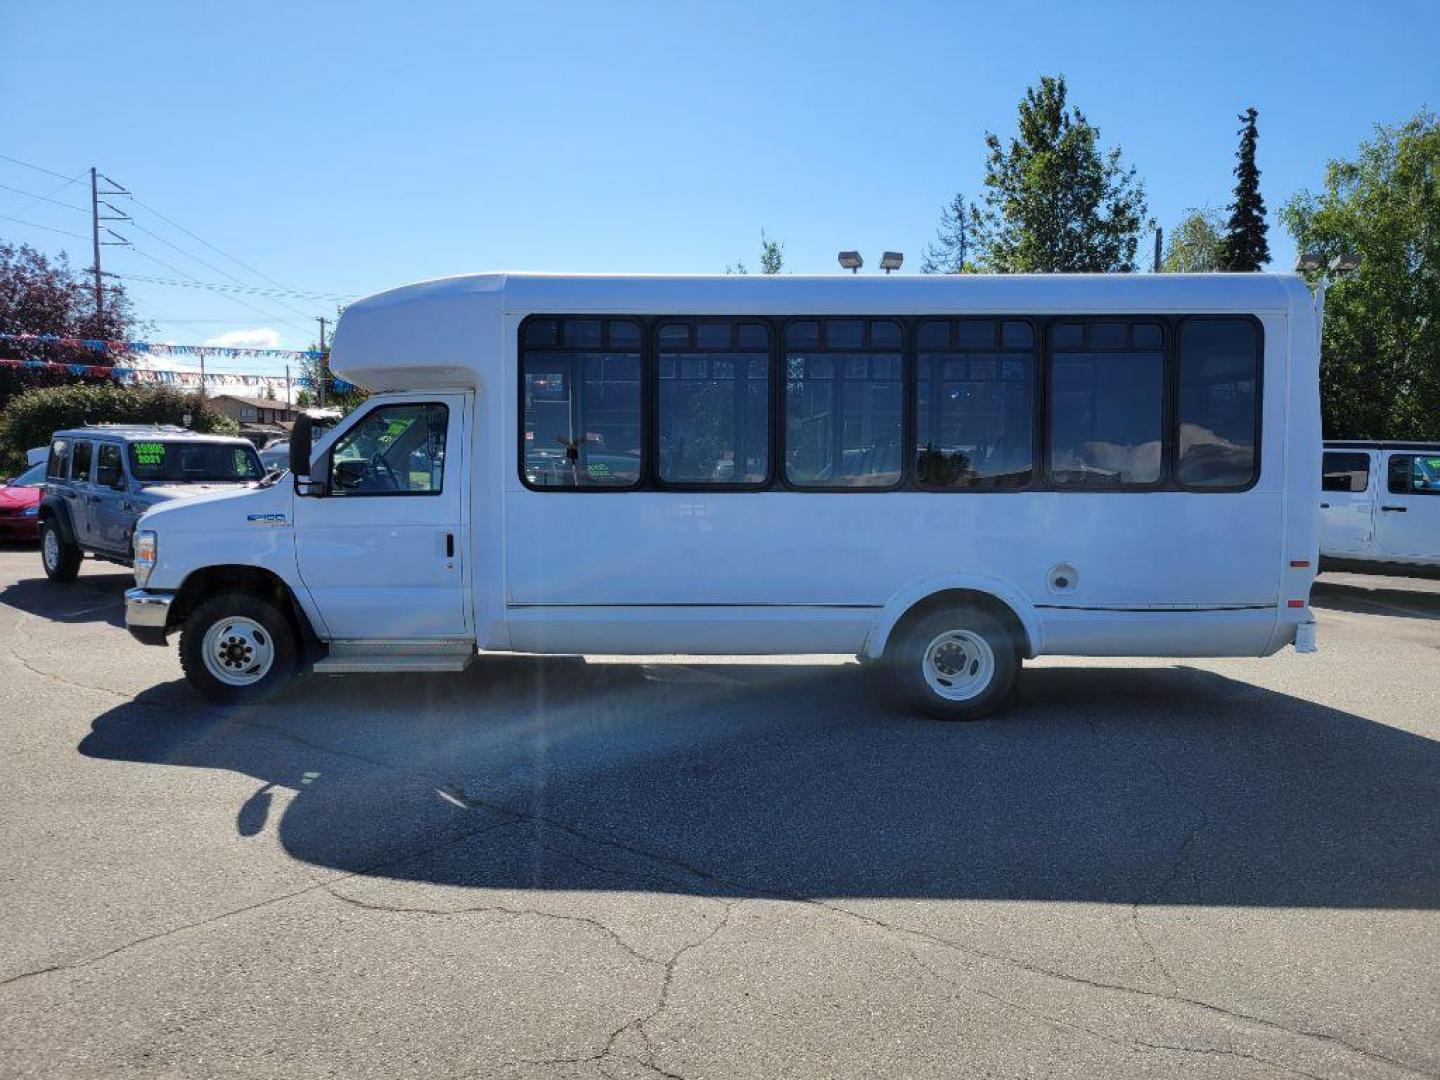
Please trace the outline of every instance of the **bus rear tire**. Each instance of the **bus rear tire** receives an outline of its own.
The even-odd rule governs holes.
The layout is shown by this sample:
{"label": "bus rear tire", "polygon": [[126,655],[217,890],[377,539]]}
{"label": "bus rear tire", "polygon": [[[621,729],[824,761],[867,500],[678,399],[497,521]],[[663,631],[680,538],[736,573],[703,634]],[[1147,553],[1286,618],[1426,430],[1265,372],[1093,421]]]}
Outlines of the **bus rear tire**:
{"label": "bus rear tire", "polygon": [[937,720],[966,721],[981,719],[1000,707],[1012,693],[1020,667],[1020,655],[1012,633],[993,616],[974,607],[951,607],[925,614],[903,627],[887,652],[888,671],[896,688],[915,707]]}
{"label": "bus rear tire", "polygon": [[237,592],[215,596],[196,607],[184,621],[180,639],[180,661],[188,682],[205,698],[219,705],[244,705],[262,702],[282,690],[296,671],[298,651],[295,632],[284,612],[267,600],[249,593]]}

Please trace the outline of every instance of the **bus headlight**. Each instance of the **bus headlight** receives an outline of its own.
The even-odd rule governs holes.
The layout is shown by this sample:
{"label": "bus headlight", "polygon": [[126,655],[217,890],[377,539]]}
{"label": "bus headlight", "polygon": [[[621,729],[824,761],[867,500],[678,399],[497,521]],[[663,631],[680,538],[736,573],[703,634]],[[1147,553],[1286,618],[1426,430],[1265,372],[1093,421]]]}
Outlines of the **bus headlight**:
{"label": "bus headlight", "polygon": [[156,533],[152,530],[142,530],[136,532],[134,539],[134,573],[137,586],[144,587],[156,563],[157,543]]}

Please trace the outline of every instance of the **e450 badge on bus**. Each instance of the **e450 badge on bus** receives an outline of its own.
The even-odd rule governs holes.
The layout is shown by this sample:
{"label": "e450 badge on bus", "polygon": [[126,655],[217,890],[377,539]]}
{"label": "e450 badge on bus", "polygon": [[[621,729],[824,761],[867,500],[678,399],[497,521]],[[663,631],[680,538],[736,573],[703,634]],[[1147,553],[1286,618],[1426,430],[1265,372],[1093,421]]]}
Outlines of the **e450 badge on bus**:
{"label": "e450 badge on bus", "polygon": [[286,514],[278,512],[270,513],[248,514],[247,519],[248,523],[252,525],[275,527],[283,527],[289,524]]}

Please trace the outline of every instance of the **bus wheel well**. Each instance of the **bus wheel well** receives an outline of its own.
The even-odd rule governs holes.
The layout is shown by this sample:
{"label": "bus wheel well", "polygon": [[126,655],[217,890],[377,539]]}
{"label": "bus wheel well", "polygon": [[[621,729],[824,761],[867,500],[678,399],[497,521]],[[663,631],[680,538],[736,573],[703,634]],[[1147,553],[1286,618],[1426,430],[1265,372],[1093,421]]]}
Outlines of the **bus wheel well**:
{"label": "bus wheel well", "polygon": [[274,603],[289,619],[306,651],[320,643],[306,615],[290,589],[277,574],[257,567],[242,565],[220,565],[195,571],[186,578],[170,607],[167,629],[180,627],[193,611],[206,600],[219,594],[233,592],[256,596]]}
{"label": "bus wheel well", "polygon": [[912,605],[897,621],[886,639],[886,652],[901,638],[910,625],[939,609],[971,607],[986,612],[1012,633],[1018,655],[1029,658],[1035,654],[1023,623],[1011,606],[992,594],[977,590],[965,589],[948,589],[930,595]]}

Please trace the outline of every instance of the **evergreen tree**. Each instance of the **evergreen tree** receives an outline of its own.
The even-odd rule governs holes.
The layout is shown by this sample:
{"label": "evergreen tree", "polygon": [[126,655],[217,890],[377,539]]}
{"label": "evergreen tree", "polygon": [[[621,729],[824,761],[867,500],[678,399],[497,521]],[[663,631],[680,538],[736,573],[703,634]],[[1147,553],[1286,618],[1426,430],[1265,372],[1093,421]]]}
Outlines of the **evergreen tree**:
{"label": "evergreen tree", "polygon": [[948,205],[943,207],[935,241],[927,245],[922,256],[921,272],[927,274],[955,274],[966,272],[970,245],[968,213],[964,195],[957,193]]}
{"label": "evergreen tree", "polygon": [[1102,154],[1098,131],[1077,108],[1067,109],[1065,78],[1044,76],[1037,87],[1030,87],[1019,107],[1018,137],[1005,146],[993,132],[986,135],[988,154],[983,208],[971,207],[971,245],[981,269],[997,272],[1100,272],[1133,270],[1141,232],[1150,228],[1143,186],[1132,168],[1123,167],[1119,147]]}
{"label": "evergreen tree", "polygon": [[1230,208],[1231,212],[1222,251],[1222,269],[1231,272],[1252,272],[1260,270],[1270,259],[1266,236],[1268,229],[1265,219],[1265,206],[1259,190],[1260,173],[1255,160],[1257,136],[1257,110],[1251,106],[1241,115],[1240,144],[1237,153],[1235,199]]}

